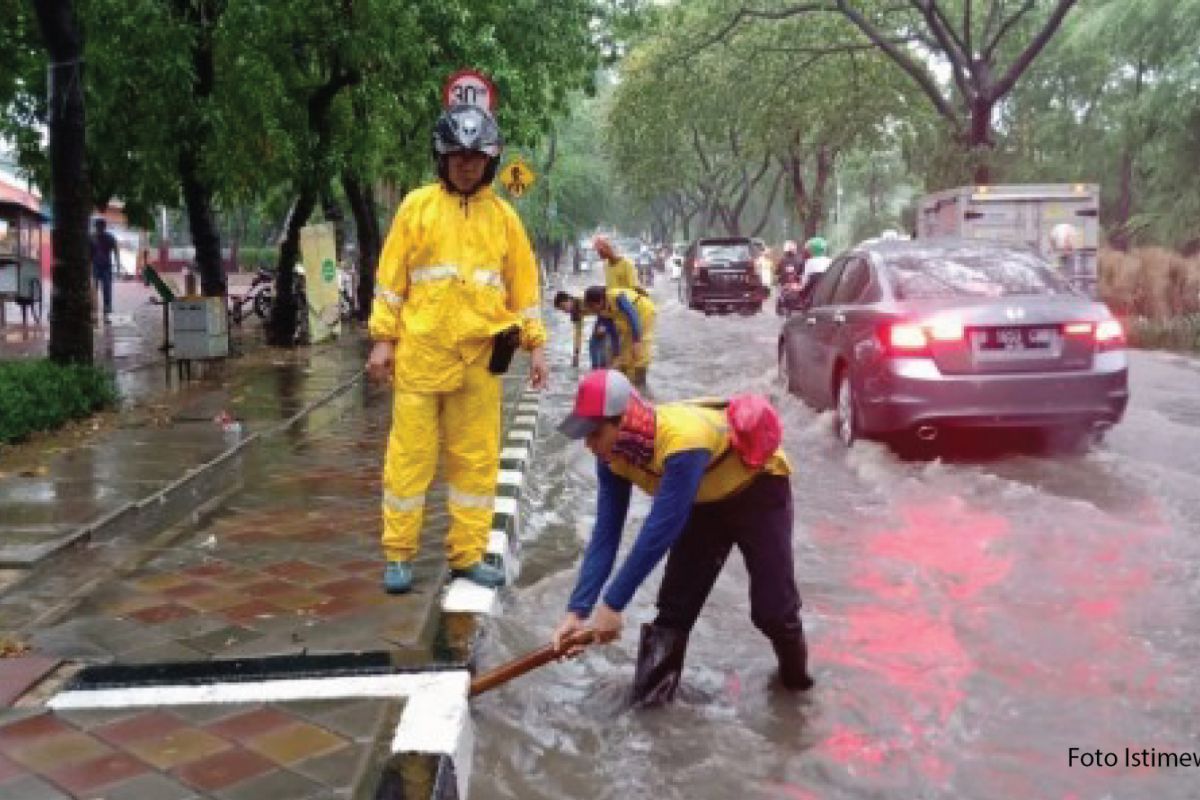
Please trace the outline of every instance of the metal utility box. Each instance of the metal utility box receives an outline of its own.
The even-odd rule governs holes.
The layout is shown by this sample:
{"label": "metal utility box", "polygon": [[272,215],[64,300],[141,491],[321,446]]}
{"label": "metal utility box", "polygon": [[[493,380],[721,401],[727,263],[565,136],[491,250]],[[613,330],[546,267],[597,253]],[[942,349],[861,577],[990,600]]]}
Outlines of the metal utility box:
{"label": "metal utility box", "polygon": [[917,221],[917,238],[951,236],[1027,245],[1060,268],[1064,277],[1083,292],[1095,297],[1098,279],[1099,213],[1099,187],[1094,184],[1022,184],[965,186],[929,195],[921,199]]}
{"label": "metal utility box", "polygon": [[229,340],[224,301],[221,297],[203,298],[192,298],[175,299],[171,304],[171,325],[172,357],[179,359],[190,359],[201,360],[227,357],[229,352]]}

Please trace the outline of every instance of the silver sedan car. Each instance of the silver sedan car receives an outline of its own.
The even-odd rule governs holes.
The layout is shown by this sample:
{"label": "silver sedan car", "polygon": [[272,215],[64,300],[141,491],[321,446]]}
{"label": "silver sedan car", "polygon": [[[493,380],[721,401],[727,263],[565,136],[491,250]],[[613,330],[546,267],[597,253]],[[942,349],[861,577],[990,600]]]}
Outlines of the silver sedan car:
{"label": "silver sedan car", "polygon": [[885,241],[861,246],[841,255],[820,279],[803,310],[785,322],[778,344],[780,375],[790,390],[818,409],[834,409],[834,432],[848,447],[857,439],[912,435],[929,442],[947,428],[1053,428],[1084,442],[1122,419],[1128,400],[1128,365],[1123,328],[1105,305],[1075,292],[1050,264],[1025,248],[996,243],[948,239]]}

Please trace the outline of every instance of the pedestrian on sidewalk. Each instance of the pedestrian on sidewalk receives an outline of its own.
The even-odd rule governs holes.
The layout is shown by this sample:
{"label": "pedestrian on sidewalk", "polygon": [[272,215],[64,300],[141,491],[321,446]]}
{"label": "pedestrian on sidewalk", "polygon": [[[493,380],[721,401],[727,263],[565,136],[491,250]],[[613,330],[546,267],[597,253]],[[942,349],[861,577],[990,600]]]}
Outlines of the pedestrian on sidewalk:
{"label": "pedestrian on sidewalk", "polygon": [[[743,554],[750,580],[750,611],[753,624],[771,641],[778,661],[780,682],[789,690],[807,690],[813,683],[807,668],[807,649],[799,613],[801,603],[794,577],[792,542],[793,514],[789,464],[778,444],[778,418],[766,403],[742,405],[752,412],[743,416],[687,402],[654,406],[642,398],[620,371],[600,370],[588,374],[578,386],[574,409],[558,428],[567,438],[584,440],[597,459],[598,490],[596,520],[565,615],[553,637],[559,649],[572,634],[591,626],[599,643],[615,641],[623,627],[622,613],[637,589],[665,554],[668,558],[657,598],[657,617],[642,628],[631,699],[635,706],[656,705],[671,700],[679,683],[689,634],[734,544]],[[650,512],[616,576],[610,581],[634,484],[653,498]],[[749,424],[735,429],[729,419],[745,419]]]}
{"label": "pedestrian on sidewalk", "polygon": [[598,315],[598,320],[610,320],[617,332],[618,346],[614,352],[611,366],[625,374],[635,386],[645,391],[651,359],[656,317],[656,307],[646,291],[640,287],[633,289],[607,289],[601,286],[593,286],[586,290],[584,296],[584,312]]}
{"label": "pedestrian on sidewalk", "polygon": [[[615,326],[610,318],[597,317],[596,328],[602,332],[602,336],[593,336],[589,342],[589,356],[591,369],[600,369],[609,365],[610,355],[619,351],[619,336]],[[590,313],[584,307],[583,299],[559,290],[554,299],[554,308],[569,315],[574,329],[572,367],[578,368],[582,342],[583,319]]]}
{"label": "pedestrian on sidewalk", "polygon": [[538,271],[529,239],[515,210],[491,190],[502,148],[501,132],[489,112],[473,106],[453,105],[440,116],[433,131],[433,149],[439,180],[407,194],[397,213],[382,252],[368,331],[375,343],[366,366],[372,379],[394,383],[394,407],[384,469],[382,546],[385,554],[384,589],[390,593],[407,593],[413,584],[412,562],[418,551],[427,490],[436,472],[439,448],[444,451],[450,521],[446,544],[452,574],[491,588],[504,585],[504,571],[483,561],[491,525],[499,461],[502,393],[501,378],[518,346],[532,352],[531,386],[545,388],[549,376],[544,353],[546,334],[540,317]]}
{"label": "pedestrian on sidewalk", "polygon": [[120,269],[120,256],[117,242],[114,236],[106,230],[106,220],[98,218],[94,220],[94,229],[89,241],[93,278],[102,295],[103,307],[103,319],[105,323],[111,322],[113,299],[113,281],[114,269]]}

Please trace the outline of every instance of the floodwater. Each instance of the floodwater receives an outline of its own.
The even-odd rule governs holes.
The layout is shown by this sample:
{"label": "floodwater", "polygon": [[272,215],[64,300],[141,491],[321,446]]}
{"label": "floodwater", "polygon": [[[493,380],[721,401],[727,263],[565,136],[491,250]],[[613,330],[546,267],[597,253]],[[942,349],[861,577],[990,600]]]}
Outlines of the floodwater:
{"label": "floodwater", "polygon": [[[772,686],[773,653],[748,619],[747,578],[739,557],[731,557],[691,638],[680,701],[666,709],[632,714],[620,708],[636,655],[637,625],[650,619],[661,568],[648,579],[627,611],[625,635],[614,645],[593,648],[577,661],[551,665],[473,702],[476,741],[473,800],[561,798],[814,800],[840,798],[1200,798],[1200,767],[1127,766],[1125,750],[1200,754],[1200,365],[1183,357],[1134,353],[1133,399],[1126,421],[1086,456],[1057,455],[1028,447],[1000,448],[993,442],[959,443],[937,460],[905,460],[880,444],[860,443],[847,452],[830,435],[830,420],[782,393],[775,378],[775,345],[781,321],[769,312],[752,318],[706,317],[678,306],[672,283],[660,276],[654,292],[659,305],[659,334],[650,387],[658,400],[755,390],[775,396],[785,420],[785,446],[794,464],[795,554],[816,689],[798,697]],[[542,433],[525,499],[523,576],[480,652],[484,667],[547,642],[564,609],[594,516],[593,460],[580,444],[568,445],[552,428],[571,401],[570,328],[561,317],[553,323],[555,385],[543,405]],[[624,543],[630,544],[649,506],[636,492]],[[1098,750],[1117,759],[1117,766],[1084,766],[1077,757]]]}

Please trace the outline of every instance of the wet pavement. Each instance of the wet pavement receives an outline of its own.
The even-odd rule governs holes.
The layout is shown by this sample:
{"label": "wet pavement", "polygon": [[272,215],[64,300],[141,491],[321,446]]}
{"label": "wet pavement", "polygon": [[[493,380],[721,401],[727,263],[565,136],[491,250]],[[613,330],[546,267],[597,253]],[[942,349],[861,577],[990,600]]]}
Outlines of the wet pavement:
{"label": "wet pavement", "polygon": [[243,705],[217,704],[144,709],[35,713],[0,728],[0,797],[4,800],[67,800],[71,798],[102,798],[106,800],[193,800],[204,797],[232,800],[349,798],[356,789],[372,787],[378,776],[373,768],[375,743],[399,714],[402,705],[374,700],[337,700]]}
{"label": "wet pavement", "polygon": [[[1126,419],[1101,446],[1081,457],[1046,452],[1018,439],[950,442],[938,460],[913,460],[872,442],[844,451],[830,433],[831,420],[783,393],[774,376],[778,317],[705,317],[678,307],[672,283],[659,279],[657,355],[649,382],[659,400],[755,390],[773,395],[785,419],[785,445],[794,464],[796,566],[817,687],[805,697],[789,695],[772,686],[773,654],[748,619],[747,578],[739,558],[731,558],[691,638],[681,702],[657,712],[632,714],[621,710],[636,651],[636,625],[653,617],[657,570],[629,608],[620,644],[592,650],[578,662],[551,665],[474,703],[477,742],[473,798],[780,798],[1192,798],[1200,796],[1200,768],[1125,766],[1124,749],[1200,754],[1200,616],[1200,361],[1161,353],[1132,353],[1132,402]],[[591,455],[556,436],[550,423],[570,407],[570,386],[560,378],[543,404],[541,455],[526,483],[533,512],[522,528],[524,563],[520,584],[479,655],[483,664],[497,663],[547,641],[562,614],[594,516],[594,476]],[[1070,748],[1118,753],[1119,766],[1088,768],[1069,761]],[[554,330],[554,374],[568,373],[569,328],[559,319]],[[624,542],[627,547],[649,504],[636,493]]]}
{"label": "wet pavement", "polygon": [[[279,676],[401,671],[431,664],[462,668],[479,631],[473,613],[442,613],[440,604],[448,573],[442,546],[448,521],[444,489],[434,484],[413,593],[397,598],[380,591],[379,519],[380,471],[390,418],[390,392],[367,385],[360,374],[368,344],[352,334],[338,343],[288,352],[257,350],[202,373],[197,380],[164,386],[165,394],[144,393],[107,427],[77,441],[47,440],[37,469],[5,473],[0,480],[0,546],[10,570],[0,601],[0,635],[17,658],[0,659],[0,687],[14,706],[0,712],[0,797],[223,798],[373,796],[405,700],[249,703],[87,712],[44,712],[39,699],[84,666],[73,685],[90,689],[94,673],[132,686],[144,682],[244,680],[247,670]],[[506,425],[515,419],[527,369],[519,362],[505,381]],[[178,507],[169,523],[148,514],[171,503]],[[74,546],[56,553],[50,545],[73,535]],[[218,415],[237,421],[236,430],[214,420]],[[511,530],[511,516],[497,514],[503,530]],[[196,678],[207,662],[217,672]]]}

